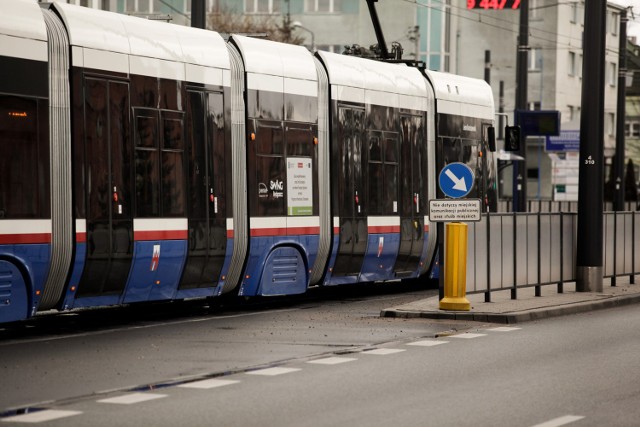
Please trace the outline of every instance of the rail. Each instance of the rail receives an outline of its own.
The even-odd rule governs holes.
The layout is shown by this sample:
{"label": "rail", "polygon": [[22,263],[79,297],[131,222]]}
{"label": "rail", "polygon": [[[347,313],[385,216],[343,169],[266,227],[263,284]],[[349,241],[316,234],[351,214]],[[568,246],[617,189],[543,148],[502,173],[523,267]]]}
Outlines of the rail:
{"label": "rail", "polygon": [[[538,212],[523,213],[491,213],[482,215],[481,221],[469,224],[467,271],[467,293],[485,293],[485,302],[491,302],[491,292],[510,290],[512,299],[517,299],[519,288],[535,287],[535,296],[541,296],[541,286],[557,286],[557,293],[562,293],[564,283],[576,281],[577,225],[578,215],[574,212]],[[640,274],[640,245],[640,211],[604,212],[603,235],[604,254],[603,265],[604,278],[611,278],[611,286],[615,286],[617,277],[628,276],[633,284],[636,274]]]}

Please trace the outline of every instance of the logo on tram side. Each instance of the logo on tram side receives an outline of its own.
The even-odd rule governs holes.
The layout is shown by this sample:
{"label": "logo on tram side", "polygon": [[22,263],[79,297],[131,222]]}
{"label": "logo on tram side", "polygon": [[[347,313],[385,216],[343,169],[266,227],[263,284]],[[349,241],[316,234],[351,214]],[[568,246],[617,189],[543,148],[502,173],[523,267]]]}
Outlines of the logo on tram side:
{"label": "logo on tram side", "polygon": [[150,267],[150,271],[156,271],[158,267],[160,255],[160,245],[154,245],[153,248],[153,253]]}

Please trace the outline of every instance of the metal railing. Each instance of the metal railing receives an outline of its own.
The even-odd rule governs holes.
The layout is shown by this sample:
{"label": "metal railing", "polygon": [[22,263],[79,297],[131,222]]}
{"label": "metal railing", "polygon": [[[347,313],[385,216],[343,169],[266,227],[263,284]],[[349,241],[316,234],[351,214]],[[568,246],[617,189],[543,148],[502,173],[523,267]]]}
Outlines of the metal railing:
{"label": "metal railing", "polygon": [[[539,199],[534,200],[527,200],[527,212],[577,212],[578,208],[578,201],[558,201]],[[500,200],[498,203],[498,207],[497,212],[512,212],[512,200]],[[640,210],[640,204],[633,201],[625,201],[623,211],[633,211]],[[604,202],[604,211],[613,211],[613,202]]]}
{"label": "metal railing", "polygon": [[[577,225],[578,215],[574,212],[538,212],[524,213],[497,213],[483,214],[481,221],[469,224],[469,232],[467,266],[467,293],[485,293],[485,302],[491,302],[491,292],[510,290],[512,299],[517,299],[519,288],[535,287],[535,296],[541,296],[541,286],[556,285],[558,293],[563,293],[563,283],[576,281]],[[610,278],[613,287],[617,276],[630,276],[630,281],[634,284],[634,274],[640,274],[640,248],[635,247],[640,244],[640,212],[604,212],[603,227],[603,267],[604,277]]]}

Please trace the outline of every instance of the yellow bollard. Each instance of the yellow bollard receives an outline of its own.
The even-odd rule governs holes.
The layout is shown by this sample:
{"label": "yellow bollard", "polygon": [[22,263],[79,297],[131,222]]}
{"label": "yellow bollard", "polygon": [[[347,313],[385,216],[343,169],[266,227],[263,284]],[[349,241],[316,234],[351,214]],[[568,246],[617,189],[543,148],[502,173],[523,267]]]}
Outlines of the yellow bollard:
{"label": "yellow bollard", "polygon": [[466,297],[466,282],[467,240],[468,234],[467,223],[445,223],[445,237],[446,241],[445,258],[444,285],[444,298],[440,300],[439,307],[441,310],[470,311],[470,303]]}

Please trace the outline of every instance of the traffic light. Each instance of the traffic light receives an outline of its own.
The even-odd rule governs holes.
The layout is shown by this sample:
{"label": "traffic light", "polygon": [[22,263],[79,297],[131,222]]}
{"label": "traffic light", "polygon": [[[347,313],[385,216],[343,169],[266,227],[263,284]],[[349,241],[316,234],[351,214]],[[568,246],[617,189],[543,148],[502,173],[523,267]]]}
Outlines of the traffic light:
{"label": "traffic light", "polygon": [[520,143],[521,135],[519,126],[506,126],[505,130],[504,151],[519,151],[520,147]]}
{"label": "traffic light", "polygon": [[495,152],[496,150],[495,127],[491,126],[487,128],[488,146],[490,152]]}

